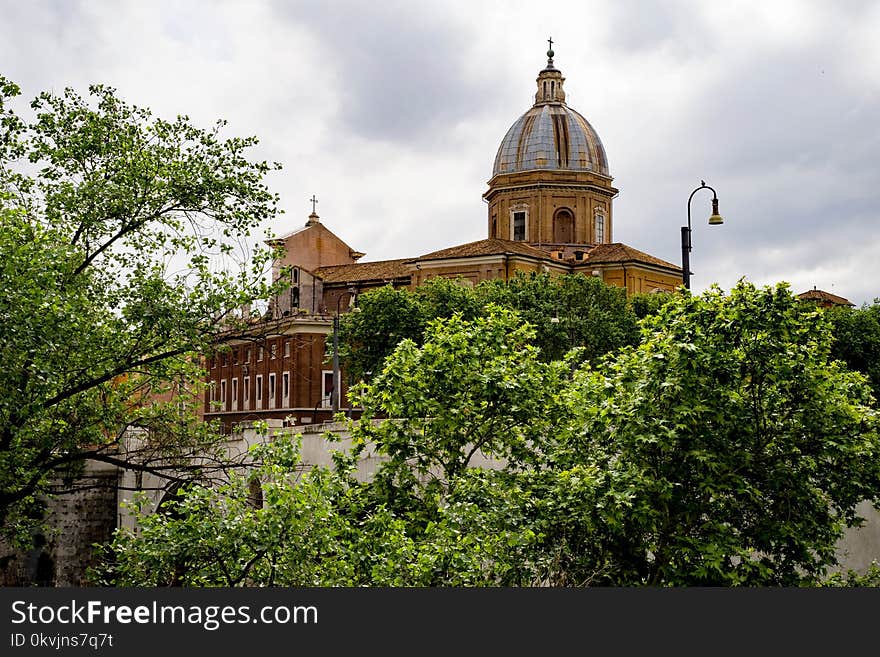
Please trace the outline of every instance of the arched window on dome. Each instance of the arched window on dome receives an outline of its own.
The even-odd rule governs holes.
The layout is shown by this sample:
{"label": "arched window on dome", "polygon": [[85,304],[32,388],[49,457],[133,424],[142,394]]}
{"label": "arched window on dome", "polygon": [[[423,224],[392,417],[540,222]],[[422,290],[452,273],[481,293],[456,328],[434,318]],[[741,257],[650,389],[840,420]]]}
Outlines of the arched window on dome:
{"label": "arched window on dome", "polygon": [[604,210],[597,206],[594,211],[594,236],[596,244],[600,244],[605,243],[605,217]]}
{"label": "arched window on dome", "polygon": [[553,242],[559,244],[568,244],[574,242],[574,218],[572,212],[566,208],[561,208],[554,213],[553,224]]}

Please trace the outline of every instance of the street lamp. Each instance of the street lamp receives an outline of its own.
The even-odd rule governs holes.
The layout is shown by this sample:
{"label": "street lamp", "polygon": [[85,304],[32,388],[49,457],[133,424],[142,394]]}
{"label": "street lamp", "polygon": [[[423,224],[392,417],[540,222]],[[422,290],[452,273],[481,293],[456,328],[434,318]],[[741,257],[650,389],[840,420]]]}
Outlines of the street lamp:
{"label": "street lamp", "polygon": [[[340,308],[340,302],[345,295],[341,294],[337,297],[336,304],[336,312],[333,318],[333,383],[331,391],[331,410],[334,415],[339,411],[341,387],[341,376],[338,350],[339,352],[338,340]],[[350,295],[349,302],[353,299],[357,291],[353,286],[348,291]]]}
{"label": "street lamp", "polygon": [[718,200],[717,195],[714,189],[701,180],[701,185],[692,191],[688,200],[688,226],[681,226],[682,272],[682,281],[685,288],[690,289],[690,277],[692,272],[690,271],[689,254],[692,248],[691,233],[691,200],[696,193],[702,189],[707,189],[713,192],[712,205],[712,213],[708,220],[709,225],[719,225],[723,223],[723,219],[720,215],[718,209]]}

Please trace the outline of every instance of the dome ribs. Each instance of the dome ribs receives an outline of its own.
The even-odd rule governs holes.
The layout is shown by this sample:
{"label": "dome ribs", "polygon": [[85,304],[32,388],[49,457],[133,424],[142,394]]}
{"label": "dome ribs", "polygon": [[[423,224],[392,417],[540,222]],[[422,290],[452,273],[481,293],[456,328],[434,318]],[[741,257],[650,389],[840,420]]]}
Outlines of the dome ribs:
{"label": "dome ribs", "polygon": [[604,148],[598,135],[586,119],[566,104],[562,86],[564,79],[556,68],[548,68],[541,71],[537,80],[538,88],[534,105],[513,123],[499,146],[493,165],[492,176],[540,170],[556,170],[568,172],[591,172],[610,178],[608,162]]}
{"label": "dome ribs", "polygon": [[554,112],[551,114],[553,122],[555,146],[558,159],[558,168],[569,168],[569,135],[567,122],[565,116]]}
{"label": "dome ribs", "polygon": [[528,144],[536,118],[535,114],[526,114],[524,124],[520,134],[516,152],[516,161],[515,170],[523,170],[523,158],[528,152]]}

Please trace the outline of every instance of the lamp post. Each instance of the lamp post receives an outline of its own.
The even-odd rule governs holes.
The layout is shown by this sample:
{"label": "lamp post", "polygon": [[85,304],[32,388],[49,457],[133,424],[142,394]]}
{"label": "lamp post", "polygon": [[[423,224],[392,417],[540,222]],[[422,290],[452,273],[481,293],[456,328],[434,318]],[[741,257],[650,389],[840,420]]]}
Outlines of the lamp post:
{"label": "lamp post", "polygon": [[688,226],[681,226],[682,272],[682,282],[685,288],[690,289],[690,279],[691,273],[690,269],[689,254],[692,248],[691,234],[692,230],[691,225],[691,200],[696,193],[702,189],[707,189],[713,192],[712,205],[712,213],[708,220],[709,225],[719,225],[723,223],[723,219],[720,215],[718,209],[718,200],[717,195],[714,189],[701,180],[701,185],[692,191],[688,200]]}
{"label": "lamp post", "polygon": [[[331,410],[334,415],[339,411],[341,387],[341,376],[338,349],[339,351],[338,340],[339,326],[340,306],[340,302],[344,296],[342,294],[337,297],[336,304],[336,312],[333,318],[333,386],[331,392]],[[353,287],[348,290],[350,296],[349,303],[356,293],[356,289]]]}

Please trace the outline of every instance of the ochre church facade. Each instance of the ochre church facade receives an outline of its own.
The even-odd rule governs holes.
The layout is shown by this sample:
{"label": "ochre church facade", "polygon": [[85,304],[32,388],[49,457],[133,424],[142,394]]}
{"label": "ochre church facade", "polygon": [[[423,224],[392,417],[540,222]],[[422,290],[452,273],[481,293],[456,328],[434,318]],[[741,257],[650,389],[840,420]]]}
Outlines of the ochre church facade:
{"label": "ochre church facade", "polygon": [[538,73],[534,104],[510,128],[498,148],[484,200],[488,206],[487,238],[414,257],[359,263],[364,254],[352,248],[322,223],[314,210],[303,227],[277,239],[286,254],[275,266],[275,275],[290,272],[290,290],[274,300],[266,314],[254,320],[253,338],[228,345],[229,350],[207,360],[209,387],[205,397],[205,419],[220,419],[227,428],[257,419],[282,419],[291,424],[309,424],[330,419],[335,374],[325,359],[325,342],[332,333],[334,317],[348,310],[359,293],[385,285],[413,288],[436,276],[451,277],[473,286],[486,279],[509,279],[518,272],[581,273],[626,289],[627,294],[674,290],[681,282],[681,267],[614,240],[613,200],[617,196],[603,144],[588,120],[566,104],[563,73],[554,66],[552,49],[545,68]]}

